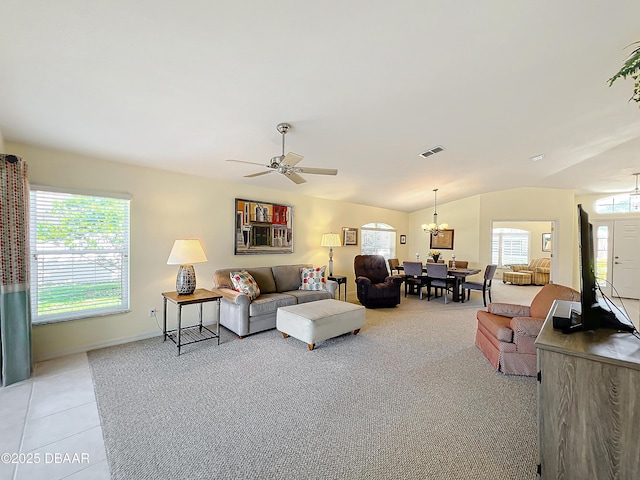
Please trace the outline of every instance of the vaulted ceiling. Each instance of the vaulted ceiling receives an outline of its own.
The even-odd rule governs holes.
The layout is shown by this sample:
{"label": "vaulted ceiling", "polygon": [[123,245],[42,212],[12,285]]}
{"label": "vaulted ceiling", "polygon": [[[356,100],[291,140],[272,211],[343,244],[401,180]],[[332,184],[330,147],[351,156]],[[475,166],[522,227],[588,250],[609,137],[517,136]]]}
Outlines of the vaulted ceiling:
{"label": "vaulted ceiling", "polygon": [[[7,141],[70,151],[116,161],[190,173],[213,178],[412,212],[433,205],[433,189],[437,187],[439,204],[479,193],[518,187],[571,188],[579,194],[631,191],[635,185],[634,173],[640,171],[640,108],[631,101],[632,80],[606,84],[632,50],[627,45],[640,40],[640,1],[588,2],[574,0],[400,1],[267,1],[135,0],[120,3],[109,0],[40,2],[33,0],[3,0],[0,36],[0,130]],[[281,153],[280,121],[293,124],[285,148],[304,156],[301,166],[339,169],[338,176],[304,175],[308,183],[297,185],[277,173],[248,179],[243,176],[263,169],[224,160],[235,159],[267,164],[272,157]],[[425,159],[418,154],[438,145],[445,150]]]}

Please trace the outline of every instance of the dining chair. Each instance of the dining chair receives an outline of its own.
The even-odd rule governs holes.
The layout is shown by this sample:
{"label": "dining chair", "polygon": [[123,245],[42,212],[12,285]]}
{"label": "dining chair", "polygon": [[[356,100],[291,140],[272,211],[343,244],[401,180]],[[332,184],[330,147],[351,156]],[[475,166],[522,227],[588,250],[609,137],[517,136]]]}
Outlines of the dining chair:
{"label": "dining chair", "polygon": [[403,262],[405,278],[405,298],[410,287],[418,289],[421,301],[423,298],[423,287],[428,285],[428,279],[423,273],[422,269],[423,267],[421,262]]}
{"label": "dining chair", "polygon": [[[469,262],[467,261],[456,260],[455,264],[456,268],[466,269],[468,266]],[[453,266],[453,262],[454,261],[450,260],[448,262],[449,267],[451,268]]]}
{"label": "dining chair", "polygon": [[483,298],[484,306],[487,307],[487,294],[490,302],[492,302],[491,295],[491,287],[493,278],[497,269],[497,265],[488,265],[485,270],[484,275],[484,279],[482,283],[478,282],[468,281],[463,282],[461,286],[462,292],[462,303],[465,299],[465,291],[466,293],[467,299],[470,299],[470,290],[483,291]]}
{"label": "dining chair", "polygon": [[399,274],[399,271],[397,267],[400,265],[399,260],[400,259],[394,258],[392,259],[388,259],[389,270],[392,276],[394,274],[394,270],[396,270]]}
{"label": "dining chair", "polygon": [[431,295],[431,287],[434,287],[434,291],[437,298],[437,289],[444,290],[444,303],[447,304],[447,294],[450,290],[452,294],[455,283],[455,279],[448,276],[448,266],[443,263],[427,263],[426,266],[428,281],[428,294],[427,299],[429,302]]}

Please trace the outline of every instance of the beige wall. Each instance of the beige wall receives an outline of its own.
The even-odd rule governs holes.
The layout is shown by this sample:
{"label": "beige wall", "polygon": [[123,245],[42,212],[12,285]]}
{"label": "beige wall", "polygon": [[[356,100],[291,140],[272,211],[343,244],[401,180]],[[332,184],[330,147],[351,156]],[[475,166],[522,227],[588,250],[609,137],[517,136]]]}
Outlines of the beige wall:
{"label": "beige wall", "polygon": [[[557,221],[557,275],[554,282],[575,287],[573,271],[577,266],[577,260],[575,247],[576,241],[575,205],[574,192],[567,190],[553,189],[521,188],[479,195],[437,206],[439,221],[448,223],[455,231],[453,252],[448,250],[443,251],[446,260],[451,259],[451,253],[455,253],[457,259],[470,261],[470,266],[482,269],[491,262],[491,226],[493,221],[519,220],[536,221]],[[420,229],[420,224],[432,222],[434,208],[428,208],[409,214],[409,222],[413,232],[409,240],[411,257],[416,252],[421,252],[421,259],[429,250],[428,236]]]}
{"label": "beige wall", "polygon": [[529,251],[529,257],[531,260],[541,258],[547,258],[551,257],[551,252],[544,252],[542,249],[542,235],[545,233],[551,233],[551,222],[545,221],[538,221],[534,222],[530,221],[497,221],[492,223],[494,229],[500,228],[517,229],[527,231],[530,233]]}
{"label": "beige wall", "polygon": [[[129,313],[35,326],[33,330],[34,356],[36,361],[110,344],[156,335],[161,332],[155,319],[149,317],[149,308],[158,308],[158,321],[161,325],[162,292],[175,290],[176,265],[165,265],[174,240],[178,238],[200,238],[209,262],[195,265],[198,286],[210,288],[213,271],[217,268],[302,263],[324,265],[328,264],[328,249],[320,246],[322,232],[340,232],[342,227],[358,227],[369,222],[385,222],[404,232],[408,228],[408,213],[314,198],[294,193],[228,183],[202,177],[196,177],[94,159],[68,152],[57,152],[9,142],[6,150],[24,158],[28,164],[30,183],[106,192],[126,192],[131,194],[131,262],[130,275],[131,309]],[[294,254],[233,256],[234,200],[240,197],[294,205]],[[348,276],[348,289],[350,296],[354,295],[353,257],[360,252],[360,246],[334,248],[334,273]],[[185,307],[184,314],[185,321],[196,321],[196,307]],[[210,305],[205,307],[205,317],[212,318],[216,310]],[[176,310],[170,310],[170,320],[174,319]]]}
{"label": "beige wall", "polygon": [[575,254],[575,247],[577,235],[575,219],[575,196],[573,191],[556,189],[521,188],[523,189],[509,190],[482,195],[481,209],[482,217],[480,222],[481,236],[481,257],[487,264],[491,259],[491,221],[520,220],[541,221],[545,220],[556,221],[557,229],[556,233],[557,243],[555,252],[557,256],[553,265],[557,269],[554,282],[576,288],[573,272],[577,265],[577,258]]}
{"label": "beige wall", "polygon": [[[479,196],[473,196],[459,201],[438,205],[438,219],[440,223],[448,223],[450,228],[454,230],[454,250],[448,250],[438,249],[446,261],[451,259],[452,254],[456,255],[456,259],[470,261],[469,266],[480,268],[481,261],[479,254],[479,211],[480,205]],[[415,254],[419,252],[421,261],[425,261],[430,249],[430,237],[422,230],[421,225],[432,223],[433,219],[433,207],[414,212],[409,215],[410,231],[408,238],[408,256],[399,260],[415,261]]]}

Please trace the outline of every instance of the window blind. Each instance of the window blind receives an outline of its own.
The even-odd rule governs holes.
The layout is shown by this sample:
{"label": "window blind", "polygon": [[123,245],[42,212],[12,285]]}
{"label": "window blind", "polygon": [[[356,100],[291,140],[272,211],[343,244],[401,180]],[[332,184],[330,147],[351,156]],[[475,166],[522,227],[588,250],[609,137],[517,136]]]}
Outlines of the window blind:
{"label": "window blind", "polygon": [[529,242],[530,236],[529,232],[510,229],[495,229],[493,234],[492,251],[492,263],[498,264],[501,267],[511,264],[529,264]]}
{"label": "window blind", "polygon": [[33,323],[43,323],[110,314],[121,312],[129,309],[129,257],[130,199],[120,194],[112,197],[100,195],[81,194],[32,186],[30,211],[31,231],[31,303]]}

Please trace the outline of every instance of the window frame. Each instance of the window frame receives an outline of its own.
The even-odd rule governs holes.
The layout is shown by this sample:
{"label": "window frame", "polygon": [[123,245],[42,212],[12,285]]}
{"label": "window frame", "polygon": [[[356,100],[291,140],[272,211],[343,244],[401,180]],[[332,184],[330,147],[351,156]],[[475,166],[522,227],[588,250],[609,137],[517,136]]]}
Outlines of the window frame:
{"label": "window frame", "polygon": [[[530,261],[530,254],[531,232],[527,230],[520,229],[499,228],[493,229],[492,236],[492,246],[491,250],[492,254],[492,263],[497,264],[499,268],[506,268],[510,265],[515,265],[515,262],[503,263],[504,255],[504,246],[505,236],[510,235],[518,237],[526,237],[526,261],[521,264],[528,265]],[[496,243],[495,237],[498,237],[498,251],[496,252],[494,247]],[[498,259],[494,258],[497,253]],[[522,263],[516,263],[519,265]]]}
{"label": "window frame", "polygon": [[622,193],[601,198],[595,201],[594,206],[594,213],[601,215],[609,215],[632,214],[640,213],[639,209],[632,208],[631,195],[630,193]]}
{"label": "window frame", "polygon": [[[124,193],[100,192],[48,186],[44,185],[30,185],[30,263],[31,313],[33,325],[39,325],[95,317],[121,314],[130,311],[130,285],[131,195]],[[87,202],[86,198],[103,201],[107,199],[122,200],[111,212],[117,217],[115,235],[116,241],[85,247],[62,245],[53,241],[46,244],[38,239],[38,225],[45,223],[56,226],[56,220],[62,218],[53,209],[47,210],[46,203],[64,200]],[[89,308],[79,302],[72,306],[62,307],[47,313],[39,313],[39,301],[47,286],[59,285],[56,281],[68,274],[72,272],[70,277],[72,281],[66,285],[71,289],[62,300],[78,300],[78,286],[114,283],[118,286],[114,299],[118,302],[109,305],[106,296],[98,297],[97,306]],[[117,268],[109,274],[107,269],[100,261],[107,262],[111,269],[115,260]],[[58,267],[45,266],[45,258],[59,263]],[[56,279],[55,267],[59,270],[60,277]],[[80,296],[80,300],[88,301],[89,297]],[[44,277],[48,275],[52,280],[48,283]],[[85,281],[90,278],[94,283]],[[93,207],[99,207],[96,201]],[[105,242],[103,237],[97,240]],[[122,237],[121,243],[116,237]]]}
{"label": "window frame", "polygon": [[[362,255],[380,254],[381,253],[369,253],[369,250],[365,251],[366,245],[366,238],[370,232],[382,232],[391,234],[391,237],[389,247],[389,255],[381,254],[386,260],[390,258],[396,258],[397,254],[396,246],[397,242],[397,231],[393,226],[380,222],[371,222],[360,227],[361,241],[361,248],[360,250]],[[377,249],[375,245],[373,249]]]}

